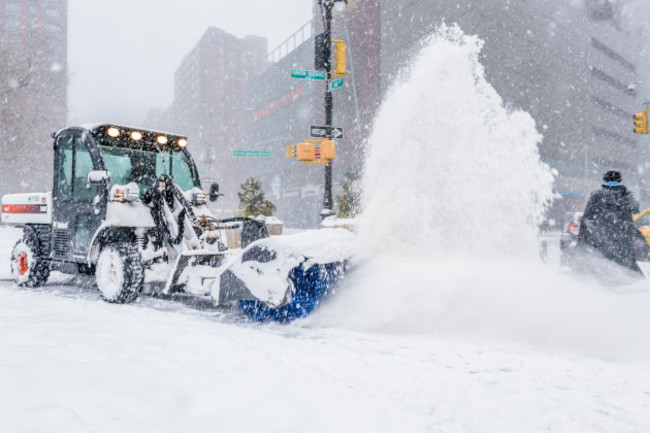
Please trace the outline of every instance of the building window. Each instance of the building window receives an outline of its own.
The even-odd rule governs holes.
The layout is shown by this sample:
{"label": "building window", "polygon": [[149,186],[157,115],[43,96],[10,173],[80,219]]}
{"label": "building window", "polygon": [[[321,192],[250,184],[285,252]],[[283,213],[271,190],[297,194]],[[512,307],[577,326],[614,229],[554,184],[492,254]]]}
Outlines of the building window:
{"label": "building window", "polygon": [[47,18],[52,18],[59,19],[61,16],[60,10],[56,9],[46,9],[45,14]]}
{"label": "building window", "polygon": [[592,67],[591,72],[592,77],[603,81],[611,86],[616,89],[630,96],[634,96],[635,92],[632,87],[628,86],[602,71],[597,68]]}
{"label": "building window", "polygon": [[587,0],[586,4],[590,17],[595,20],[610,20],[614,18],[614,8],[610,0]]}
{"label": "building window", "polygon": [[596,106],[613,114],[619,117],[624,119],[628,119],[632,118],[632,114],[606,101],[595,96],[592,96],[592,100]]}
{"label": "building window", "polygon": [[596,39],[597,38],[591,37],[591,46],[600,51],[612,59],[617,61],[625,67],[630,70],[635,72],[635,65],[627,60],[622,56]]}
{"label": "building window", "polygon": [[59,34],[62,32],[61,27],[55,24],[47,24],[45,27],[47,33],[52,34]]}
{"label": "building window", "polygon": [[14,2],[7,2],[5,6],[5,11],[7,15],[20,15],[21,11],[21,7],[20,3]]}
{"label": "building window", "polygon": [[5,20],[5,27],[8,32],[11,31],[16,31],[20,29],[21,25],[20,19],[17,17],[7,17]]}

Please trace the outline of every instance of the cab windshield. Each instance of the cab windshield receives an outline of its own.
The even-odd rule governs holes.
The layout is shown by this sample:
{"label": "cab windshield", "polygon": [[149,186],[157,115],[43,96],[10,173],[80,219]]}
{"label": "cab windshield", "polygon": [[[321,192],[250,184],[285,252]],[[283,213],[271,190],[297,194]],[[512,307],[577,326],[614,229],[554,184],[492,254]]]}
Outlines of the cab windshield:
{"label": "cab windshield", "polygon": [[99,138],[99,146],[106,169],[111,173],[111,185],[119,184],[123,185],[134,181],[139,187],[142,195],[148,189],[158,185],[158,179],[161,174],[168,174],[172,176],[176,184],[184,191],[200,186],[193,173],[192,166],[185,152],[178,148],[167,148],[160,152],[156,149],[150,146],[134,147],[133,143],[109,138]]}

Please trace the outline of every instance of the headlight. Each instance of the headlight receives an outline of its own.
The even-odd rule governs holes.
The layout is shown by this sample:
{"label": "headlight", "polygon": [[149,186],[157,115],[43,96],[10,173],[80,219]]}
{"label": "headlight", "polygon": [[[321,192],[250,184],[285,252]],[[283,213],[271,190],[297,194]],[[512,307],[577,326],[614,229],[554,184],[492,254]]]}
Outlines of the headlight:
{"label": "headlight", "polygon": [[197,191],[192,194],[191,204],[194,206],[203,205],[205,205],[207,202],[205,193],[201,191]]}
{"label": "headlight", "polygon": [[195,187],[183,193],[185,200],[191,204],[192,206],[196,206],[205,205],[207,202],[206,194],[198,187]]}
{"label": "headlight", "polygon": [[114,185],[111,189],[109,193],[109,200],[113,201],[122,202],[133,202],[139,200],[140,192],[138,185],[132,182],[126,185]]}

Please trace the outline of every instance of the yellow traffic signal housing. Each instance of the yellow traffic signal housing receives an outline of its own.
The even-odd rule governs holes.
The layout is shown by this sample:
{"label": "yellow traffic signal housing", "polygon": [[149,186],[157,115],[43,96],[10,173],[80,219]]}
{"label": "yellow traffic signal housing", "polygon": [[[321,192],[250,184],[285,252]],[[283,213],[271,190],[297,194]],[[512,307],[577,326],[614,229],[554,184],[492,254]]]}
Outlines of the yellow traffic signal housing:
{"label": "yellow traffic signal housing", "polygon": [[312,143],[297,143],[297,161],[311,161],[315,160],[316,149],[316,145]]}
{"label": "yellow traffic signal housing", "polygon": [[322,140],[320,146],[320,158],[323,160],[334,160],[336,155],[336,144],[334,140]]}
{"label": "yellow traffic signal housing", "polygon": [[286,149],[286,158],[288,159],[292,159],[296,157],[296,145],[294,144],[289,144]]}
{"label": "yellow traffic signal housing", "polygon": [[342,77],[346,75],[346,46],[344,41],[340,40],[332,40],[332,44],[334,44],[334,63],[333,61],[334,71],[330,74],[335,77]]}
{"label": "yellow traffic signal housing", "polygon": [[642,112],[634,114],[635,126],[634,132],[637,134],[648,134],[648,113],[650,110],[643,110]]}

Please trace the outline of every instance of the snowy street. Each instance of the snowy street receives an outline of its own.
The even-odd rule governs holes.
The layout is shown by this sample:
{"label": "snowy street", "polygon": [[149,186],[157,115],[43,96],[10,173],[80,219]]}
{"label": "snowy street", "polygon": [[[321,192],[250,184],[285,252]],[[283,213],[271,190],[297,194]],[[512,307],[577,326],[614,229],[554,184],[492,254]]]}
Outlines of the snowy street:
{"label": "snowy street", "polygon": [[650,261],[635,262],[650,257],[650,135],[650,2],[619,0],[478,1],[249,0],[204,2],[6,0],[0,7],[0,356],[0,433],[650,433]]}
{"label": "snowy street", "polygon": [[[324,314],[285,326],[248,324],[234,312],[199,309],[168,301],[144,297],[131,306],[104,303],[88,281],[78,285],[61,274],[54,274],[52,281],[40,289],[19,288],[5,279],[0,286],[0,384],[0,423],[3,431],[22,432],[50,431],[50,426],[64,426],[68,432],[216,431],[354,432],[401,431],[469,432],[641,432],[650,430],[650,376],[648,350],[631,350],[629,342],[617,354],[592,352],[609,344],[574,348],[551,341],[540,341],[527,330],[515,337],[493,329],[483,333],[471,328],[467,317],[452,322],[440,311],[438,332],[428,323],[418,323],[417,299],[398,307],[394,317],[364,330],[362,311],[357,321]],[[7,265],[16,230],[1,229],[2,278],[9,278]],[[482,321],[479,304],[453,307],[459,315],[475,314]],[[332,302],[322,309],[346,313],[345,303]],[[646,292],[626,295],[650,305]],[[607,325],[622,321],[605,317]],[[414,316],[400,316],[410,309]],[[649,343],[645,335],[637,343]]]}

